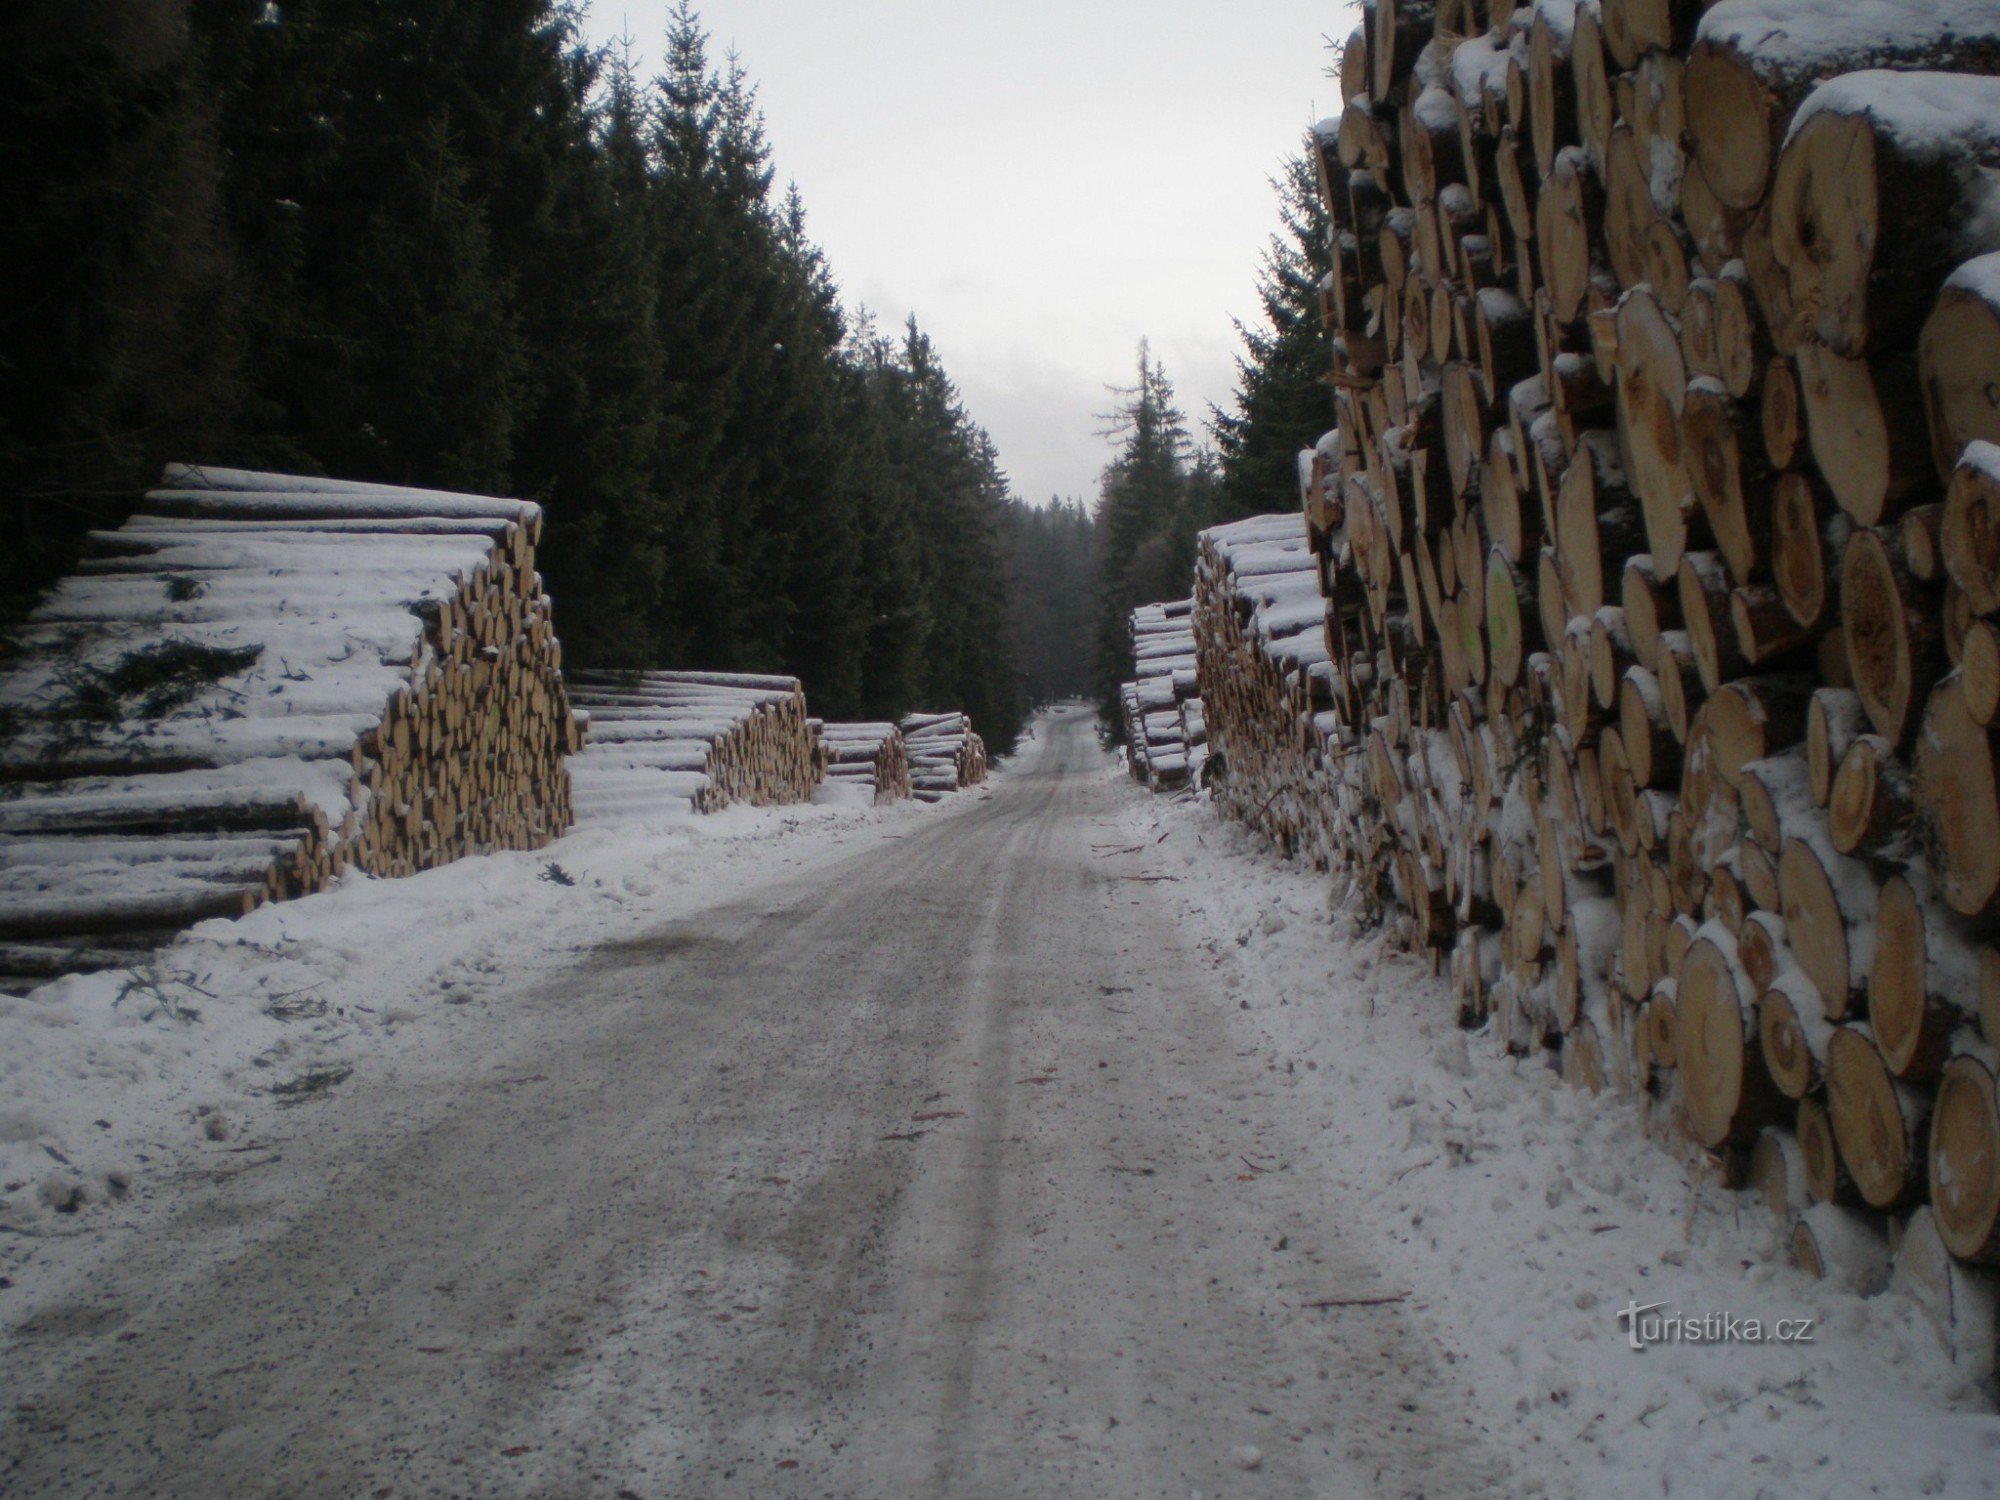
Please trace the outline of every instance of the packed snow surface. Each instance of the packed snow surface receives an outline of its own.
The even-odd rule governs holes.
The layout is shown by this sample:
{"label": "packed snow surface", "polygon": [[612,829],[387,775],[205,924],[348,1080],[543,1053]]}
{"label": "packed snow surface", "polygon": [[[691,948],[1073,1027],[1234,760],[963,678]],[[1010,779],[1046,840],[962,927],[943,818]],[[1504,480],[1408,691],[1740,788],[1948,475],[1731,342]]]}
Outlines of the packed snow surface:
{"label": "packed snow surface", "polygon": [[[828,1249],[898,1274],[838,1284],[840,1300],[778,1333],[786,1262],[728,1223],[662,1225],[655,1250],[706,1258],[615,1270],[604,1312],[562,1329],[549,1407],[496,1410],[529,1432],[446,1472],[483,1493],[596,1492],[562,1454],[614,1452],[667,1466],[711,1440],[795,1456],[713,1477],[713,1493],[817,1496],[873,1461],[905,1463],[894,1421],[882,1392],[945,1404],[946,1420],[1018,1436],[980,1461],[1071,1476],[1061,1493],[1257,1495],[1472,1492],[1599,1495],[1991,1494],[2000,1475],[2000,1424],[1979,1381],[1950,1363],[1918,1305],[1895,1291],[1860,1297],[1794,1270],[1763,1203],[1720,1187],[1694,1153],[1646,1136],[1629,1101],[1570,1090],[1544,1060],[1505,1056],[1486,1033],[1460,1030],[1446,984],[1363,929],[1323,876],[1283,862],[1196,796],[1151,798],[1106,766],[1072,713],[986,790],[927,806],[737,809],[577,832],[538,854],[493,855],[393,883],[350,876],[329,893],[196,928],[142,972],[71,978],[0,1006],[0,1361],[163,1357],[132,1307],[134,1346],[89,1322],[120,1259],[231,1193],[273,1193],[327,1131],[378,1149],[362,1100],[414,1110],[410,1150],[430,1151],[502,1105],[552,1139],[601,1130],[605,1162],[641,1146],[628,1117],[531,1103],[582,1032],[644,1001],[592,989],[592,974],[644,978],[713,934],[791,933],[802,881],[868,882],[915,859],[880,930],[828,927],[859,954],[936,932],[968,955],[934,997],[948,1025],[912,1013],[897,1035],[940,1035],[941,1053],[885,1063],[902,1130],[924,1161],[884,1250],[825,1199],[851,1167],[777,1134],[752,1103],[854,1057],[768,1055],[728,1041],[729,1010],[698,1013],[742,1083],[660,1073],[657,1088],[695,1099],[719,1215],[802,1198],[786,1257]],[[479,1362],[419,1327],[403,1331],[394,1372],[436,1370],[438,1431],[462,1432],[465,1401],[539,1332],[524,1325]],[[868,1402],[793,1409],[792,1390],[874,1347],[846,1343],[853,1325],[971,1372],[941,1398],[921,1368],[863,1370]],[[1619,1310],[1653,1305],[1688,1318],[1811,1319],[1811,1342],[1629,1346]],[[1209,1288],[1085,1349],[1060,1320],[1136,1277]],[[1132,1433],[1176,1430],[1204,1443],[1202,1465],[1160,1490]],[[0,1412],[0,1460],[50,1441],[35,1395],[12,1383]],[[673,1405],[738,1369],[761,1382],[730,1412]],[[753,950],[735,995],[842,981],[757,969]],[[993,1383],[1007,1362],[1076,1381],[1078,1394]],[[877,905],[867,884],[806,920],[847,924]],[[947,900],[956,887],[991,892],[994,911],[968,917]],[[357,1453],[354,1464],[444,1463],[421,1445],[412,1455]],[[274,1200],[241,1254],[287,1229]],[[1018,1113],[971,1135],[995,1099]],[[1186,1321],[1188,1346],[1142,1349]],[[411,1157],[407,1181],[431,1181],[440,1164]],[[505,1250],[505,1218],[478,1233]]]}

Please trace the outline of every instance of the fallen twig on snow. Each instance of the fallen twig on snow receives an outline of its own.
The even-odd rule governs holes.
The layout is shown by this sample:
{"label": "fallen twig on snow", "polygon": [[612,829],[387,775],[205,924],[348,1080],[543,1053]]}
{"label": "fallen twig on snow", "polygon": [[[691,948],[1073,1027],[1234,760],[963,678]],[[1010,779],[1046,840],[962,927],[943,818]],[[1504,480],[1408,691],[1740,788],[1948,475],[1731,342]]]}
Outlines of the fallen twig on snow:
{"label": "fallen twig on snow", "polygon": [[1406,1290],[1393,1295],[1367,1298],[1337,1298],[1320,1300],[1304,1304],[1307,1309],[1323,1309],[1341,1307],[1372,1306],[1400,1303],[1408,1299],[1411,1294]]}

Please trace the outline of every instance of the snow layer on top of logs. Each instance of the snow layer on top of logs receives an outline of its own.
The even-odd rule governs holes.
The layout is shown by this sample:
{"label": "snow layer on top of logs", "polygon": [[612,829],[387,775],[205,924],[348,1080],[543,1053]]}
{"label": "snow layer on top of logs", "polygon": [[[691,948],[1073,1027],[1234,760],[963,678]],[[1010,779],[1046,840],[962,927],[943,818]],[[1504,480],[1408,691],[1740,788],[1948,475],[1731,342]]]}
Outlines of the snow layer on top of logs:
{"label": "snow layer on top of logs", "polygon": [[[1520,1051],[1555,1049],[1574,1082],[1630,1093],[1653,1128],[1712,1152],[1789,1216],[1801,1261],[1843,1280],[1875,1276],[1890,1214],[1943,1308],[1993,1289],[1965,1263],[2000,1263],[2000,401],[2000,0],[1370,0],[1341,60],[1342,113],[1310,133],[1334,263],[1321,288],[1334,427],[1299,458],[1300,517],[1208,532],[1196,568],[1197,655],[1222,804],[1292,847],[1326,858],[1408,941],[1451,969],[1462,1019]],[[1299,601],[1283,580],[1314,562],[1323,624],[1316,647],[1279,648]]]}
{"label": "snow layer on top of logs", "polygon": [[519,500],[174,464],[123,528],[89,535],[84,560],[12,634],[0,689],[0,979],[17,982],[127,962],[189,922],[317,890],[350,865],[378,875],[402,875],[490,849],[541,847],[571,822],[566,756],[577,742],[548,601],[535,568],[541,509]]}
{"label": "snow layer on top of logs", "polygon": [[889,722],[825,723],[818,726],[823,766],[823,780],[869,786],[874,792],[877,803],[908,799],[913,792],[906,746],[899,726]]}
{"label": "snow layer on top of logs", "polygon": [[1128,623],[1137,679],[1122,689],[1129,769],[1133,777],[1157,791],[1177,788],[1198,779],[1207,754],[1205,723],[1199,700],[1192,618],[1193,600],[1144,605],[1132,610]]}
{"label": "snow layer on top of logs", "polygon": [[899,724],[907,754],[912,793],[917,799],[933,803],[948,794],[985,781],[988,767],[983,739],[973,730],[969,717],[961,712],[916,712],[905,716]]}
{"label": "snow layer on top of logs", "polygon": [[1256,517],[1209,529],[1199,535],[1192,614],[1201,702],[1209,750],[1208,783],[1221,806],[1266,833],[1288,851],[1301,851],[1319,863],[1328,857],[1331,832],[1321,795],[1327,754],[1325,714],[1331,707],[1325,622],[1316,558],[1304,516],[1294,513]]}
{"label": "snow layer on top of logs", "polygon": [[801,682],[790,676],[683,671],[576,672],[570,678],[572,698],[589,718],[588,746],[572,763],[579,817],[586,823],[609,822],[668,811],[714,812],[739,801],[764,806],[808,801],[819,778],[815,747]]}

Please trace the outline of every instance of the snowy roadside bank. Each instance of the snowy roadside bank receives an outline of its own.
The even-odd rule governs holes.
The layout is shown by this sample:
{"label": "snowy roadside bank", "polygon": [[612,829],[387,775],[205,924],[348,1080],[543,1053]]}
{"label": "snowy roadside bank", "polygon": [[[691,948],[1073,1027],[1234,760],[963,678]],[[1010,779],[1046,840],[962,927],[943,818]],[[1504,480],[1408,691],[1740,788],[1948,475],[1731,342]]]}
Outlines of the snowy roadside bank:
{"label": "snowy roadside bank", "polygon": [[326,893],[195,927],[143,969],[67,977],[22,998],[0,995],[0,1317],[12,1322],[67,1281],[107,1239],[174,1205],[173,1182],[204,1171],[255,1168],[357,1069],[497,1045],[514,1017],[511,1002],[592,947],[850,857],[981,800],[978,792],[937,804],[813,805],[681,815],[576,831],[543,851],[478,857],[402,880],[379,880],[352,873]]}
{"label": "snowy roadside bank", "polygon": [[[1450,1355],[1468,1401],[1544,1494],[1719,1495],[1983,1494],[2000,1492],[2000,1423],[1985,1388],[1951,1365],[1919,1304],[1895,1288],[1865,1299],[1797,1271],[1762,1201],[1720,1187],[1696,1157],[1648,1138],[1629,1099],[1571,1090],[1544,1060],[1506,1057],[1489,1033],[1461,1031],[1447,982],[1357,927],[1353,913],[1334,904],[1326,877],[1278,859],[1260,839],[1191,798],[1157,799],[1132,791],[1119,867],[1178,895],[1192,942],[1209,957],[1247,1047],[1263,1049],[1267,1066],[1299,1081],[1289,1096],[1321,1133],[1335,1179],[1352,1188],[1367,1222],[1354,1226],[1399,1273],[1410,1302],[1458,1337]],[[1765,1342],[1661,1343],[1633,1350],[1620,1309],[1654,1304],[1654,1317],[1760,1319]],[[1810,1319],[1809,1342],[1775,1342],[1775,1320]]]}

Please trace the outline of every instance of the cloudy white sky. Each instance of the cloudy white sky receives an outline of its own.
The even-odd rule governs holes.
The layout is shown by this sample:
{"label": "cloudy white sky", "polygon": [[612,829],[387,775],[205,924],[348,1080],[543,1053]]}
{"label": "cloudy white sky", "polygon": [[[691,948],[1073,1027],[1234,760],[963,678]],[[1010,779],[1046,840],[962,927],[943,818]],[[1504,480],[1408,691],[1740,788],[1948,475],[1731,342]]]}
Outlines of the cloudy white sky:
{"label": "cloudy white sky", "polygon": [[[1109,449],[1097,434],[1111,384],[1131,383],[1139,340],[1149,336],[1192,419],[1227,401],[1233,384],[1234,316],[1254,316],[1257,261],[1277,216],[1269,178],[1315,118],[1339,107],[1325,39],[1346,37],[1353,7],[1333,0],[701,0],[699,8],[717,60],[733,45],[760,92],[780,180],[796,179],[848,305],[864,304],[891,328],[912,311],[937,343],[970,411],[993,435],[1016,491],[1037,503],[1053,493],[1091,498]],[[591,0],[591,29],[601,39],[629,35],[645,77],[654,71],[668,0]]]}

